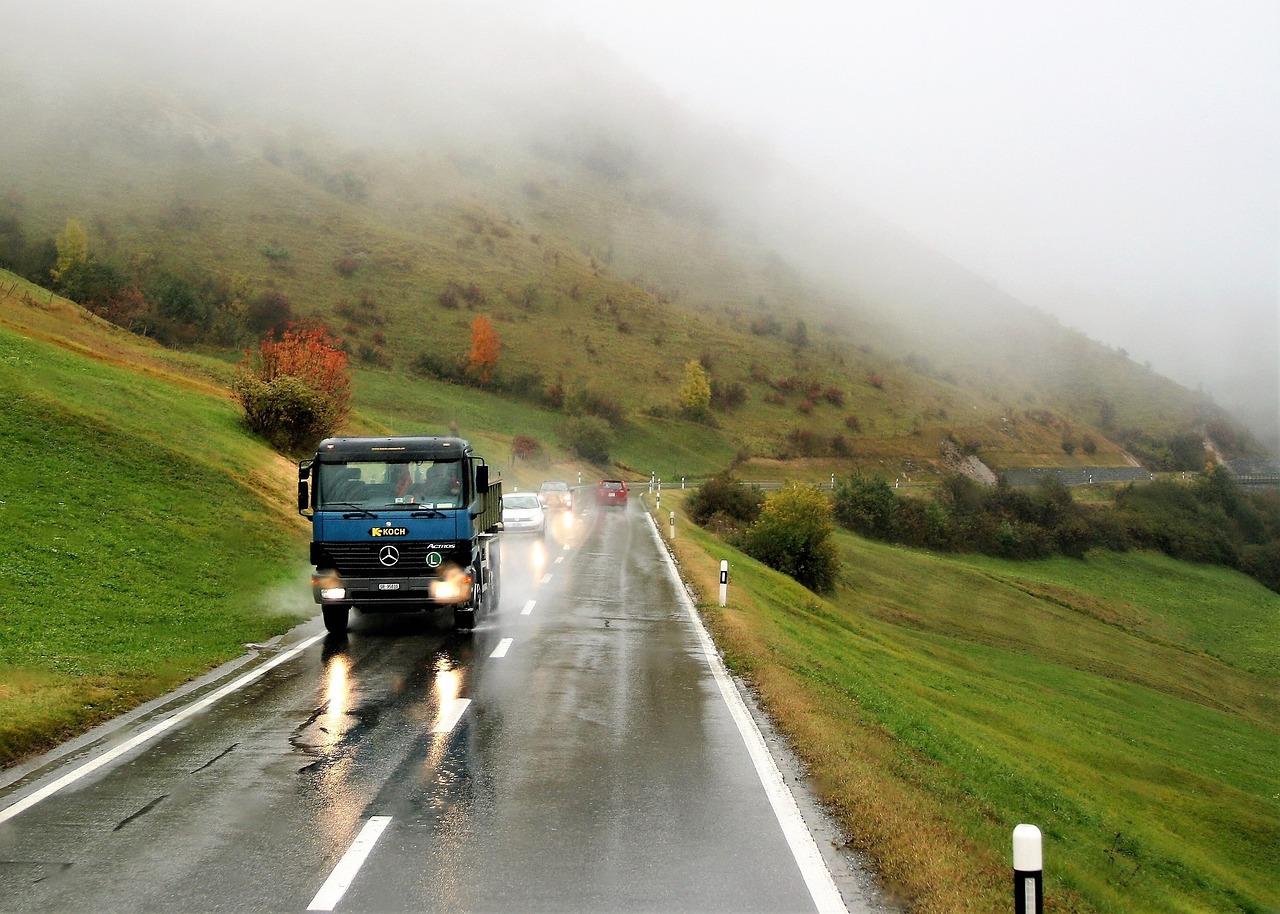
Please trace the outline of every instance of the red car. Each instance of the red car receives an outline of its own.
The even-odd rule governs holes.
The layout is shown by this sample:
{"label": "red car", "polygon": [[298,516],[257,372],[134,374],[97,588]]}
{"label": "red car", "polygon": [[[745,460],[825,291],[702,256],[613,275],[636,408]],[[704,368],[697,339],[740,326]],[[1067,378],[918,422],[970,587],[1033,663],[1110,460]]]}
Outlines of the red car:
{"label": "red car", "polygon": [[615,479],[603,479],[599,482],[596,492],[596,500],[598,505],[613,505],[625,507],[627,503],[628,491],[625,482]]}

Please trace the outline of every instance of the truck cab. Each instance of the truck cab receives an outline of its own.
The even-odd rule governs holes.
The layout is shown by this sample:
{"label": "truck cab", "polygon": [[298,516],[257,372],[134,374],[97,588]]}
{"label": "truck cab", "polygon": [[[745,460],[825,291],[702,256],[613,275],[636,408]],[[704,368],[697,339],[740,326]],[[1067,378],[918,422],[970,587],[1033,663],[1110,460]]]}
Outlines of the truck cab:
{"label": "truck cab", "polygon": [[454,437],[343,437],[322,440],[314,457],[299,463],[298,510],[312,521],[313,535],[310,551],[313,596],[322,609],[326,628],[333,634],[345,634],[353,606],[364,612],[407,612],[452,607],[456,628],[470,631],[478,616],[498,606],[500,554],[496,534],[501,528],[501,484],[466,440]]}

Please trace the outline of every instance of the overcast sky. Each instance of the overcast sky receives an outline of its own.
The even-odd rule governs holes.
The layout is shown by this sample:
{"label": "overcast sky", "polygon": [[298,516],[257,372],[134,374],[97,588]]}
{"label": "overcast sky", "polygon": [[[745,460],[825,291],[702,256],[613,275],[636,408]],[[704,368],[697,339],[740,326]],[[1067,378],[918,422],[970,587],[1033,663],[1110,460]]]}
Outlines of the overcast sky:
{"label": "overcast sky", "polygon": [[858,2],[801,0],[501,0],[493,5],[566,27],[605,44],[692,109],[732,120],[772,141],[782,155],[825,176],[865,204],[1005,290],[1193,388],[1202,383],[1226,405],[1236,405],[1235,379],[1271,384],[1274,408],[1280,328],[1280,4],[1274,0],[933,0]]}

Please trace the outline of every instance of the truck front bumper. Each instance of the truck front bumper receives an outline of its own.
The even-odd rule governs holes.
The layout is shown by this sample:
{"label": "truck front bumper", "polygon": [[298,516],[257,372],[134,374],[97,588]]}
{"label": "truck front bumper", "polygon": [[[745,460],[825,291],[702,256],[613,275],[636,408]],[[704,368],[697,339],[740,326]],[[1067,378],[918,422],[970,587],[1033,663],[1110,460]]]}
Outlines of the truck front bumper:
{"label": "truck front bumper", "polygon": [[365,611],[403,611],[440,605],[451,605],[465,602],[471,597],[473,577],[466,571],[459,570],[437,577],[381,577],[375,578],[343,577],[333,572],[312,574],[312,589],[315,602],[322,605],[351,604]]}

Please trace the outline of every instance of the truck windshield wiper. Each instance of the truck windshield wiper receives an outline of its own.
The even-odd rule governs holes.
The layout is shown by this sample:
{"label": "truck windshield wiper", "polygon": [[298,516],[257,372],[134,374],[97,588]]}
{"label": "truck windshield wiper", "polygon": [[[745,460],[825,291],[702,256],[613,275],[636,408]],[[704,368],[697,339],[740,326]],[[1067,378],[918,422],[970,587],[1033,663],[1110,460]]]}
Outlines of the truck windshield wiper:
{"label": "truck windshield wiper", "polygon": [[414,518],[423,517],[446,517],[447,515],[440,511],[434,508],[423,508],[422,510],[414,511],[410,516]]}
{"label": "truck windshield wiper", "polygon": [[334,507],[348,507],[356,510],[344,514],[344,519],[348,519],[362,516],[376,519],[377,515],[358,504],[346,502],[330,502],[325,505],[326,509]]}

